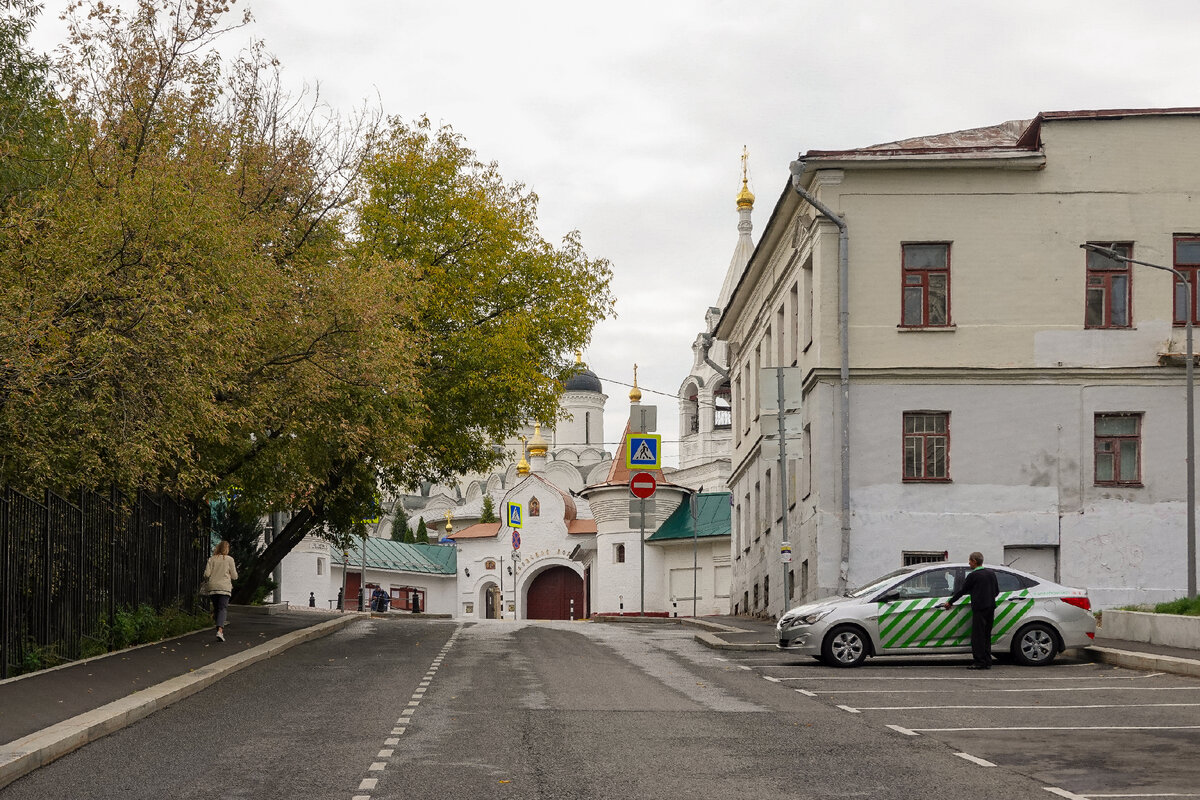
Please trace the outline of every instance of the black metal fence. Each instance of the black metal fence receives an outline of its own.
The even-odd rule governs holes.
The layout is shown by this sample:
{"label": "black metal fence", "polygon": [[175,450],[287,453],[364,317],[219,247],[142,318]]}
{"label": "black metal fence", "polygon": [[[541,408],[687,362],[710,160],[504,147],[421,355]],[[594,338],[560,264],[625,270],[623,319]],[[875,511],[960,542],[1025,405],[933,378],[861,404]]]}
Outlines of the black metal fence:
{"label": "black metal fence", "polygon": [[19,671],[33,653],[64,662],[105,647],[104,630],[112,625],[117,610],[148,605],[158,609],[174,605],[193,606],[210,547],[196,507],[144,493],[132,499],[83,491],[67,499],[48,491],[38,500],[10,488],[0,489],[0,679]]}

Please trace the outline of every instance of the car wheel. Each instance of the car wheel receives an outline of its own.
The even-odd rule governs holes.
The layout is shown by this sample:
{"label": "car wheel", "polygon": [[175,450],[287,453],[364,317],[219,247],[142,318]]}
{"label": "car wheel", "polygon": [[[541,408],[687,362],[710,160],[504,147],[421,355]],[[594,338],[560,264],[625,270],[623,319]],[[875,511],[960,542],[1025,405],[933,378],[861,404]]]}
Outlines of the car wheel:
{"label": "car wheel", "polygon": [[1043,666],[1052,662],[1058,652],[1058,640],[1055,631],[1048,625],[1041,623],[1033,623],[1022,628],[1014,638],[1012,646],[1012,655],[1017,662],[1026,666]]}
{"label": "car wheel", "polygon": [[841,625],[831,630],[824,640],[822,647],[822,659],[825,664],[838,667],[855,667],[861,665],[865,660],[868,654],[868,647],[865,635],[861,629],[851,625]]}

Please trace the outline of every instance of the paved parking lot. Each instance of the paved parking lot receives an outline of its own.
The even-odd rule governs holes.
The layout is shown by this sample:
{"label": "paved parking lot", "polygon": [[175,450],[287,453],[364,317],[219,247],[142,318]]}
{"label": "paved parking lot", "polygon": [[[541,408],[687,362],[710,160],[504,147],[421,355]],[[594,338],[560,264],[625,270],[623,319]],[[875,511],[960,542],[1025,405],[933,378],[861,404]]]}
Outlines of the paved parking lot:
{"label": "paved parking lot", "polygon": [[1049,667],[1029,668],[1002,662],[987,672],[969,672],[962,657],[877,658],[858,669],[831,669],[811,659],[771,653],[713,656],[756,673],[785,691],[795,692],[844,711],[850,717],[890,729],[899,737],[930,737],[942,742],[960,757],[981,767],[1007,770],[1041,780],[1049,794],[1072,798],[1200,798],[1200,680],[1166,673],[1138,671],[1062,657]]}

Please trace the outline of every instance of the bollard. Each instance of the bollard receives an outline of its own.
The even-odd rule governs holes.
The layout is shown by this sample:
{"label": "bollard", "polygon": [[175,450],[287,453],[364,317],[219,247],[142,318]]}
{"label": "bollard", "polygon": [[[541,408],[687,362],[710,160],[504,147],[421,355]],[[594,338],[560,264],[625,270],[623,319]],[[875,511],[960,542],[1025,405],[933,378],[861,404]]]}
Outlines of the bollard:
{"label": "bollard", "polygon": [[569,600],[570,608],[570,621],[575,621],[574,601],[573,597]]}
{"label": "bollard", "polygon": [[340,611],[344,611],[344,596],[343,589],[339,588],[337,598],[337,609]]}
{"label": "bollard", "polygon": [[308,603],[309,607],[315,608],[316,606],[315,592],[310,592],[310,597]]}

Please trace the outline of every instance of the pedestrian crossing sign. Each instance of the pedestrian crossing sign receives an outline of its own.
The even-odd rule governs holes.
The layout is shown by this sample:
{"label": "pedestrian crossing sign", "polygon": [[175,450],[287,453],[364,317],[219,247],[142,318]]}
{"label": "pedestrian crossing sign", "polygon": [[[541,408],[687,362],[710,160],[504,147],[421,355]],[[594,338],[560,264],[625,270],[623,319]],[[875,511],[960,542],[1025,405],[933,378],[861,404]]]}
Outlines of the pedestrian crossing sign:
{"label": "pedestrian crossing sign", "polygon": [[633,469],[661,469],[661,435],[655,434],[638,434],[629,436],[627,440],[626,457],[626,467]]}
{"label": "pedestrian crossing sign", "polygon": [[523,517],[521,504],[509,501],[506,505],[506,517],[508,525],[514,529],[518,529],[522,527]]}

